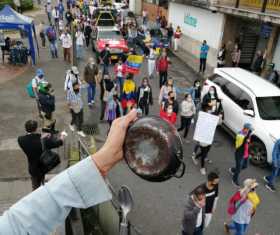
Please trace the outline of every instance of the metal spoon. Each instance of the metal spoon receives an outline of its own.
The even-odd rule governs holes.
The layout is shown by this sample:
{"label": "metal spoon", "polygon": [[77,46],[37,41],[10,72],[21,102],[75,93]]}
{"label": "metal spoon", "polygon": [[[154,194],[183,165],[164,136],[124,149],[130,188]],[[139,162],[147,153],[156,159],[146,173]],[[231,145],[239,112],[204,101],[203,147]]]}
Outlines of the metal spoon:
{"label": "metal spoon", "polygon": [[118,196],[118,201],[119,201],[122,212],[122,219],[120,227],[120,235],[128,235],[128,229],[127,216],[128,214],[131,210],[133,206],[133,200],[132,195],[130,189],[126,186],[122,186],[119,191]]}

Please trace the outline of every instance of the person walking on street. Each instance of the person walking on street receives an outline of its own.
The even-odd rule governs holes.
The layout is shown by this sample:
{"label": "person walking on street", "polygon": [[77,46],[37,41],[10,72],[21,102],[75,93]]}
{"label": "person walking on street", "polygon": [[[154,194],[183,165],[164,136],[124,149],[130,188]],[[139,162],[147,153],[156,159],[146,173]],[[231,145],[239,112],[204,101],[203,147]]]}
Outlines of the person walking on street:
{"label": "person walking on street", "polygon": [[161,55],[157,61],[156,65],[156,69],[159,74],[159,86],[160,88],[166,83],[168,74],[168,69],[170,61],[165,51],[163,51]]}
{"label": "person walking on street", "polygon": [[81,94],[80,89],[80,84],[77,82],[72,84],[73,87],[67,91],[67,100],[71,115],[72,119],[71,118],[70,130],[73,131],[75,130],[75,126],[77,129],[77,134],[83,137],[85,137],[86,136],[82,130],[83,118],[83,103]]}
{"label": "person walking on street", "polygon": [[56,31],[60,30],[59,29],[59,12],[57,6],[55,6],[52,11],[52,16],[54,24]]}
{"label": "person walking on street", "polygon": [[204,222],[205,218],[205,210],[204,210],[206,202],[205,192],[203,188],[202,187],[198,187],[189,195],[187,203],[184,209],[184,211],[182,223],[182,235],[203,235]]}
{"label": "person walking on street", "polygon": [[63,19],[64,10],[66,9],[64,9],[63,0],[59,0],[59,2],[57,6],[59,13],[59,18],[62,19]]}
{"label": "person walking on street", "polygon": [[[235,235],[245,235],[250,222],[252,218],[256,211],[255,208],[259,203],[259,199],[257,194],[255,193],[256,187],[257,189],[258,184],[255,179],[246,179],[244,182],[244,187],[238,191],[231,197],[229,201],[228,212],[232,217],[231,219],[232,221],[230,224],[224,223],[225,232],[229,235],[231,230],[235,230]],[[256,201],[257,205],[254,205]],[[253,195],[249,194],[254,194],[254,197]]]}
{"label": "person walking on street", "polygon": [[167,28],[167,36],[169,44],[169,48],[172,48],[172,43],[174,34],[174,30],[171,22]]}
{"label": "person walking on street", "polygon": [[69,34],[67,29],[66,28],[62,34],[61,33],[60,39],[62,43],[63,52],[64,56],[64,61],[68,61],[66,62],[71,63],[71,54],[72,42],[72,38],[70,34]]}
{"label": "person walking on street", "polygon": [[165,120],[174,125],[175,125],[177,119],[177,115],[176,114],[173,110],[173,108],[172,104],[169,104],[163,108],[160,109],[160,117]]}
{"label": "person walking on street", "polygon": [[124,114],[128,113],[137,103],[137,88],[136,84],[134,80],[134,75],[130,73],[129,73],[126,78],[123,85],[123,90],[121,98],[121,102]]}
{"label": "person walking on street", "polygon": [[276,190],[276,189],[274,185],[275,180],[278,175],[279,177],[280,171],[280,139],[278,139],[275,143],[273,148],[272,155],[272,170],[271,175],[267,176],[264,176],[264,179],[266,183],[265,185],[270,191],[275,192]]}
{"label": "person walking on street", "polygon": [[92,28],[90,24],[90,21],[88,21],[85,23],[84,34],[86,43],[86,47],[88,47],[90,42],[92,32]]}
{"label": "person walking on street", "polygon": [[55,29],[53,25],[50,25],[46,30],[46,34],[49,41],[49,45],[52,59],[53,58],[58,58],[57,40],[57,35]]}
{"label": "person walking on street", "polygon": [[76,36],[76,55],[77,59],[81,59],[83,58],[84,50],[84,46],[85,38],[83,33],[80,29],[79,27],[78,29],[75,36]]}
{"label": "person walking on street", "polygon": [[251,124],[249,123],[245,123],[242,130],[236,135],[235,148],[235,167],[229,168],[229,171],[232,175],[232,182],[235,186],[239,187],[239,176],[240,172],[248,167],[249,150],[249,146],[251,135],[253,128]]}
{"label": "person walking on street", "polygon": [[72,23],[74,20],[73,16],[70,9],[66,9],[68,10],[65,12],[66,23],[66,27],[70,28],[71,30]]}
{"label": "person walking on street", "polygon": [[105,74],[101,80],[102,91],[101,94],[101,111],[100,120],[102,121],[104,118],[105,113],[107,104],[110,98],[111,100],[116,92],[116,86],[112,78],[107,74]]}
{"label": "person walking on street", "polygon": [[138,106],[141,110],[144,115],[149,115],[149,105],[153,105],[153,103],[152,88],[149,83],[149,79],[146,77],[144,77],[141,85],[138,89],[137,94],[137,104]]}
{"label": "person walking on street", "polygon": [[102,70],[103,75],[108,74],[109,74],[109,66],[111,63],[111,55],[110,51],[109,44],[106,44],[104,49],[100,52],[100,58],[99,56],[100,62],[103,66],[103,72]]}
{"label": "person walking on street", "polygon": [[81,86],[81,82],[78,69],[76,66],[72,66],[70,70],[67,70],[65,78],[64,86],[64,90],[66,93],[67,95],[68,90],[73,90],[73,84],[76,83],[80,84]]}
{"label": "person walking on street", "polygon": [[206,40],[203,40],[203,42],[200,49],[200,61],[199,72],[204,73],[206,69],[207,59],[208,52],[209,50],[209,46],[207,44]]}
{"label": "person walking on street", "polygon": [[238,67],[240,62],[241,55],[241,51],[240,47],[238,43],[237,42],[234,46],[234,48],[231,54],[232,60],[232,67]]}
{"label": "person walking on street", "polygon": [[46,33],[45,26],[43,21],[42,20],[38,26],[39,35],[41,40],[41,44],[44,49],[46,46]]}
{"label": "person walking on street", "polygon": [[180,26],[177,26],[176,30],[174,34],[174,51],[176,52],[178,49],[180,43],[181,35],[182,37],[182,32]]}
{"label": "person walking on street", "polygon": [[159,104],[161,107],[165,106],[165,102],[170,98],[170,92],[173,92],[174,94],[174,100],[176,100],[176,89],[174,85],[173,84],[173,79],[170,77],[169,77],[165,84],[161,87],[159,95]]}
{"label": "person walking on street", "polygon": [[18,143],[20,147],[26,155],[28,162],[28,170],[31,177],[32,187],[33,191],[40,187],[44,183],[45,175],[44,170],[40,162],[40,157],[43,153],[42,146],[42,139],[44,142],[46,149],[50,149],[57,148],[63,144],[63,135],[61,135],[59,139],[48,136],[44,138],[37,130],[38,129],[38,125],[37,121],[32,120],[28,120],[25,124],[26,135],[18,137]]}
{"label": "person walking on street", "polygon": [[226,60],[226,46],[227,45],[223,44],[218,53],[217,58],[217,66],[218,68],[223,67],[225,66]]}
{"label": "person walking on street", "polygon": [[84,79],[88,86],[87,91],[88,89],[88,105],[91,106],[95,103],[95,101],[96,85],[98,82],[98,73],[99,75],[98,66],[94,63],[94,59],[91,57],[85,67],[84,72]]}
{"label": "person walking on street", "polygon": [[[181,113],[180,111],[181,121],[181,125],[179,129],[178,127],[178,132],[184,130],[184,134],[183,137],[186,138],[188,134],[189,129],[193,118],[196,112],[196,111],[195,105],[192,98],[190,94],[186,94],[184,99],[181,103],[180,107]],[[188,143],[191,141],[185,141]]]}
{"label": "person walking on street", "polygon": [[195,105],[197,111],[198,109],[199,111],[199,107],[201,102],[201,88],[202,90],[200,80],[195,80],[193,86],[186,91],[189,93],[190,93]]}
{"label": "person walking on street", "polygon": [[216,209],[219,196],[219,177],[218,173],[213,171],[214,172],[210,172],[207,176],[207,182],[200,185],[197,187],[201,187],[204,190],[206,199],[205,210],[205,215],[204,228],[207,228],[209,225],[212,219],[213,214],[214,214]]}
{"label": "person walking on street", "polygon": [[157,58],[156,52],[156,48],[151,46],[149,48],[148,63],[148,76],[151,80],[152,79],[155,71],[156,65],[156,56]]}
{"label": "person walking on street", "polygon": [[116,76],[116,80],[119,88],[119,94],[122,95],[123,85],[125,77],[126,72],[126,68],[125,63],[124,65],[122,59],[119,59],[117,64],[115,64],[114,71]]}
{"label": "person walking on street", "polygon": [[46,6],[45,4],[45,10],[48,18],[49,24],[52,24],[52,7],[50,2],[47,2]]}

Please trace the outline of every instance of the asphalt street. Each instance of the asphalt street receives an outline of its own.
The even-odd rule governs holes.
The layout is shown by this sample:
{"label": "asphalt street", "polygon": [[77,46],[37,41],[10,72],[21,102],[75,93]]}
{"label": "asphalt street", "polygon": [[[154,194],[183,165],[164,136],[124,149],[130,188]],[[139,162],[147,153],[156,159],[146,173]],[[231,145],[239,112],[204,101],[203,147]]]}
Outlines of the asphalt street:
{"label": "asphalt street", "polygon": [[[193,143],[189,144],[184,143],[184,160],[187,166],[186,173],[182,179],[174,179],[161,183],[150,183],[141,179],[132,173],[124,162],[117,165],[109,174],[109,180],[116,189],[123,185],[127,185],[132,191],[135,205],[129,216],[132,223],[137,226],[143,235],[179,235],[184,205],[188,194],[193,188],[206,180],[200,173],[198,167],[193,165],[191,158]],[[54,85],[57,103],[57,110],[55,115],[58,121],[58,127],[63,130],[69,122],[69,116],[65,101],[65,95],[63,91],[63,86],[65,70],[70,67],[61,60],[61,51],[59,60],[51,60],[47,49],[42,49],[39,64],[15,79],[0,84],[0,156],[1,160],[0,169],[0,178],[19,178],[28,176],[25,157],[16,144],[16,137],[24,133],[23,125],[25,121],[37,117],[35,102],[26,95],[25,86],[34,75],[35,70],[38,66],[43,68],[49,81]],[[206,235],[223,235],[223,222],[227,220],[226,208],[228,199],[236,190],[232,184],[228,169],[233,165],[234,159],[233,139],[223,130],[218,129],[215,137],[216,141],[209,154],[214,163],[207,166],[207,171],[214,169],[219,169],[221,178],[220,187],[220,197],[217,210],[210,226],[205,232]],[[253,218],[248,231],[248,235],[254,235],[258,233],[262,235],[280,235],[279,217],[280,213],[279,192],[271,193],[265,189],[262,177],[269,172],[268,169],[261,169],[251,166],[246,171],[242,172],[241,179],[252,177],[256,178],[260,184],[257,190],[261,198],[261,203],[256,214]],[[168,74],[174,78],[176,86],[190,86],[198,76],[184,63],[175,57],[171,56],[172,63]],[[154,97],[154,104],[151,109],[151,114],[157,115],[159,111],[158,100],[158,77],[151,81]],[[99,114],[99,87],[96,98],[97,103],[91,112],[86,111],[86,119],[93,120],[98,120]],[[138,76],[134,78],[139,85],[142,77],[147,74],[145,61]],[[101,122],[99,126],[101,136],[105,138],[109,124]],[[78,64],[81,72],[88,57],[91,55],[91,51],[87,51],[84,60]],[[192,139],[193,125],[188,138]],[[0,200],[4,197],[0,191]],[[179,101],[183,98],[179,96]]]}

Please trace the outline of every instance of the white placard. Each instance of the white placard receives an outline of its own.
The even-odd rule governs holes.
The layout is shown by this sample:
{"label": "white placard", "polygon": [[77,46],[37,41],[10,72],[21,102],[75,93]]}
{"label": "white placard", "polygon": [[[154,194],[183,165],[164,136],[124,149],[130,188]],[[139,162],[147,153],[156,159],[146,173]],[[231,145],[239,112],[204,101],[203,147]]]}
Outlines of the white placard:
{"label": "white placard", "polygon": [[198,119],[196,125],[194,136],[194,138],[193,139],[199,142],[207,144],[212,144],[214,137],[215,131],[218,124],[219,118],[219,116],[214,115],[204,112],[200,111],[198,115]]}

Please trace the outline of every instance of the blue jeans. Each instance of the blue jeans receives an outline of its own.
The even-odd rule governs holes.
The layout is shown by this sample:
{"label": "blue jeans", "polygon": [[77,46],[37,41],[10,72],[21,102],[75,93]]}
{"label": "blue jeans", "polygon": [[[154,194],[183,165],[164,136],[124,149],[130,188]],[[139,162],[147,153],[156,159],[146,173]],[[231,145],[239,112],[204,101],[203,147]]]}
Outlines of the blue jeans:
{"label": "blue jeans", "polygon": [[95,96],[96,86],[95,84],[88,84],[88,89],[87,87],[88,91],[88,103],[92,103],[90,102],[94,101]]}
{"label": "blue jeans", "polygon": [[50,42],[50,49],[52,58],[58,58],[57,47],[57,46],[56,42]]}
{"label": "blue jeans", "polygon": [[83,46],[81,45],[76,45],[76,56],[78,59],[82,59],[83,55]]}
{"label": "blue jeans", "polygon": [[248,224],[241,224],[234,222],[232,222],[232,223],[228,225],[228,228],[231,230],[235,230],[235,232],[236,230],[235,235],[245,235],[246,229],[247,231]]}
{"label": "blue jeans", "polygon": [[280,172],[280,168],[278,167],[273,166],[272,168],[272,172],[270,176],[267,176],[268,182],[269,180],[269,185],[275,186],[274,185],[275,179],[278,175],[279,177]]}
{"label": "blue jeans", "polygon": [[117,81],[120,89],[120,96],[122,94],[123,86],[123,82],[124,78],[122,77],[117,77]]}
{"label": "blue jeans", "polygon": [[196,228],[195,227],[194,235],[203,235],[203,226],[201,226]]}
{"label": "blue jeans", "polygon": [[103,75],[107,74],[108,76],[109,72],[109,65],[105,63],[103,65]]}

